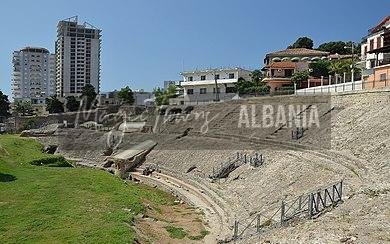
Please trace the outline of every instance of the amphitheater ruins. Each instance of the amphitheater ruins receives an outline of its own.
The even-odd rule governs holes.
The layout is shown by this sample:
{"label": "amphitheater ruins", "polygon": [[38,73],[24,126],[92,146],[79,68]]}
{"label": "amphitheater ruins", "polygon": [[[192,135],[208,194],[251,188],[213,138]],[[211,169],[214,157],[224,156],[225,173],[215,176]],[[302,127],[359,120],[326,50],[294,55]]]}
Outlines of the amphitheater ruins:
{"label": "amphitheater ruins", "polygon": [[[103,117],[108,121],[95,121],[105,125],[91,128],[69,128],[70,126],[50,126],[46,135],[43,130],[24,132],[28,136],[37,136],[46,145],[58,145],[57,152],[75,160],[78,164],[112,171],[123,178],[137,180],[169,191],[203,211],[211,233],[204,240],[209,243],[226,242],[249,243],[340,243],[390,243],[390,101],[390,90],[373,90],[328,96],[304,96],[262,97],[189,107],[164,107],[157,110],[146,110],[141,113],[120,113]],[[281,105],[306,104],[306,107],[295,112],[295,116],[269,127],[238,126],[243,106]],[[301,120],[315,109],[318,116],[318,126],[287,126],[292,120]]]}

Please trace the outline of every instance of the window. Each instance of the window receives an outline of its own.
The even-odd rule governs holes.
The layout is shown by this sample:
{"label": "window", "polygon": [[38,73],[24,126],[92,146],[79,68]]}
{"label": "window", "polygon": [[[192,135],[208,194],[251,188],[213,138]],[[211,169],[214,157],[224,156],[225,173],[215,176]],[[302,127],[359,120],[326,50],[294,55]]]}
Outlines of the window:
{"label": "window", "polygon": [[384,74],[380,74],[380,81],[386,81],[386,77],[387,79],[386,74],[387,73],[382,73]]}
{"label": "window", "polygon": [[236,93],[236,91],[235,87],[226,87],[226,93]]}
{"label": "window", "polygon": [[366,49],[369,47],[365,46],[364,49],[364,55],[366,55],[368,50]]}
{"label": "window", "polygon": [[370,46],[369,50],[370,48],[370,51],[374,49],[374,41],[372,38],[369,42]]}
{"label": "window", "polygon": [[[213,92],[215,95],[216,91],[216,88],[213,88]],[[220,88],[217,88],[218,93],[220,93]]]}
{"label": "window", "polygon": [[187,89],[187,94],[191,95],[194,94],[194,90],[192,89]]}
{"label": "window", "polygon": [[189,78],[188,76],[188,81],[193,81],[193,77],[191,75]]}
{"label": "window", "polygon": [[382,43],[381,42],[382,40],[380,39],[382,39],[380,35],[378,38],[377,36],[377,48],[381,48],[382,44],[381,46]]}
{"label": "window", "polygon": [[214,77],[215,80],[219,80],[220,79],[220,75],[218,74],[217,73]]}
{"label": "window", "polygon": [[201,80],[206,80],[206,76],[204,75],[202,75],[201,78]]}
{"label": "window", "polygon": [[206,94],[207,93],[207,89],[205,88],[200,88],[200,94]]}
{"label": "window", "polygon": [[234,73],[230,73],[229,75],[229,79],[234,79],[235,77]]}

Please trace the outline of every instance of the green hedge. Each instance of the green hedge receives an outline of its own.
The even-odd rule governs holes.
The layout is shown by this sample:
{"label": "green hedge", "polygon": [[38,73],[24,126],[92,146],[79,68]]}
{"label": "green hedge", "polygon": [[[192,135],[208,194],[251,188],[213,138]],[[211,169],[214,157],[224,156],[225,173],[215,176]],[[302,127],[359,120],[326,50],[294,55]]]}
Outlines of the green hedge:
{"label": "green hedge", "polygon": [[29,163],[32,165],[39,166],[58,167],[73,167],[73,165],[69,162],[62,156],[56,156],[54,157],[49,157],[36,160],[35,160]]}

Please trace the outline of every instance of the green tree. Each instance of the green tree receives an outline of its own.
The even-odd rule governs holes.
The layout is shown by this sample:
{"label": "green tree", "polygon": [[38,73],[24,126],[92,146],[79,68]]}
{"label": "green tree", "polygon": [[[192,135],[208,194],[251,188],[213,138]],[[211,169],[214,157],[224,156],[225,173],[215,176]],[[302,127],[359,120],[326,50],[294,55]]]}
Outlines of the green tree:
{"label": "green tree", "polygon": [[2,91],[0,91],[0,117],[8,117],[10,115],[9,112],[10,107],[10,103],[8,99],[8,96],[2,93]]}
{"label": "green tree", "polygon": [[48,98],[46,98],[46,108],[47,110],[50,114],[55,113],[60,113],[64,112],[64,105],[55,95]]}
{"label": "green tree", "polygon": [[337,60],[330,62],[329,69],[331,74],[335,75],[339,75],[345,73],[350,73],[351,71],[351,64],[352,64],[351,60]]}
{"label": "green tree", "polygon": [[255,84],[259,84],[263,79],[263,75],[262,71],[261,71],[257,69],[255,70],[253,70],[250,75],[252,80],[252,82],[257,83]]}
{"label": "green tree", "polygon": [[[335,53],[342,55],[348,54],[352,54],[352,42],[350,41],[346,42],[340,41],[330,41],[332,42],[327,42],[320,45],[319,46],[317,49],[321,51],[325,51],[330,53],[333,54],[337,54]],[[354,46],[354,54],[358,54],[360,51],[360,44],[353,44]]]}
{"label": "green tree", "polygon": [[134,94],[132,90],[127,86],[123,88],[118,92],[118,97],[126,103],[126,104],[131,105],[135,102]]}
{"label": "green tree", "polygon": [[28,116],[33,115],[34,111],[31,102],[23,101],[18,101],[20,102],[16,102],[15,106],[15,110],[19,115],[24,116]]}
{"label": "green tree", "polygon": [[169,103],[169,99],[177,97],[176,90],[176,86],[172,85],[165,89],[166,90],[159,88],[160,87],[154,89],[153,92],[154,95],[156,100],[155,101],[158,106],[164,105],[168,105]]}
{"label": "green tree", "polygon": [[305,70],[303,71],[298,71],[293,74],[292,79],[291,77],[292,82],[296,83],[298,87],[300,86],[302,82],[307,81],[309,78],[309,71]]}
{"label": "green tree", "polygon": [[73,112],[78,110],[80,106],[80,102],[78,101],[77,100],[74,96],[70,96],[66,98],[66,107],[68,111]]}
{"label": "green tree", "polygon": [[92,84],[86,84],[82,89],[81,96],[83,100],[83,105],[85,109],[90,109],[97,104],[94,103],[96,100],[95,101],[97,94],[95,90],[94,86],[90,85]]}
{"label": "green tree", "polygon": [[244,78],[240,77],[236,83],[235,86],[236,90],[240,95],[247,94],[254,94],[252,93],[261,94],[265,94],[269,93],[270,89],[270,87],[265,84],[265,83],[261,81],[257,82],[246,81]]}
{"label": "green tree", "polygon": [[287,48],[302,48],[313,49],[314,44],[313,40],[308,37],[301,37],[297,39],[294,44],[291,45]]}
{"label": "green tree", "polygon": [[322,77],[320,76],[326,77],[328,76],[330,71],[329,67],[330,65],[330,61],[326,60],[318,60],[320,61],[313,62],[309,64],[309,69],[311,70],[310,75],[317,78]]}

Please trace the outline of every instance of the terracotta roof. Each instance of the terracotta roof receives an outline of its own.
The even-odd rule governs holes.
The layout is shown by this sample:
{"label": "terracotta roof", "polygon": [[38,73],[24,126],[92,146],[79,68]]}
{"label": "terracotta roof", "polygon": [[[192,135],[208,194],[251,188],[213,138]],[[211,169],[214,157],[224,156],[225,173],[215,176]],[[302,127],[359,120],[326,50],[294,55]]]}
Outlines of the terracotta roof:
{"label": "terracotta roof", "polygon": [[383,19],[382,20],[380,23],[373,28],[369,30],[369,33],[372,34],[379,31],[386,23],[390,22],[390,16],[388,16]]}
{"label": "terracotta roof", "polygon": [[275,52],[267,54],[267,56],[317,56],[325,56],[329,54],[328,52],[320,51],[312,49],[300,48],[290,48],[292,49],[288,49]]}
{"label": "terracotta roof", "polygon": [[283,61],[279,62],[274,62],[267,66],[266,67],[266,68],[279,69],[295,69],[296,67],[296,63],[291,61]]}

